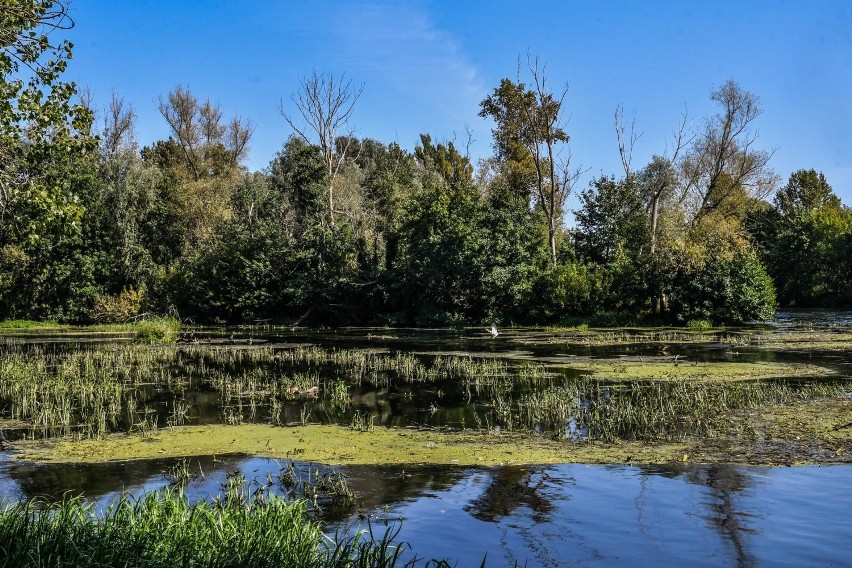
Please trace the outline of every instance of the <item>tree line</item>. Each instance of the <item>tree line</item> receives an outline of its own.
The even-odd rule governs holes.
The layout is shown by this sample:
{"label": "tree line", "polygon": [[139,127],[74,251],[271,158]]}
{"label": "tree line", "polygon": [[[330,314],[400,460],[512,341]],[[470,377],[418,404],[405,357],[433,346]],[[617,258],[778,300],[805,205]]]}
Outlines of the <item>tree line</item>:
{"label": "tree line", "polygon": [[[761,112],[758,97],[731,80],[710,93],[717,111],[689,129],[685,118],[674,130],[670,148],[639,167],[633,166],[633,148],[638,136],[619,108],[614,114],[614,135],[623,169],[576,189],[584,170],[571,163],[564,90],[551,91],[543,64],[529,56],[514,78],[505,78],[480,102],[480,115],[493,120],[493,156],[474,164],[463,147],[422,134],[413,153],[395,144],[356,137],[351,120],[363,87],[346,78],[314,72],[303,79],[292,97],[281,102],[282,120],[293,132],[265,170],[251,173],[244,165],[254,126],[238,116],[227,118],[221,106],[178,86],[157,103],[171,136],[140,148],[134,137],[135,111],[117,94],[99,111],[88,94],[62,79],[73,45],[55,41],[49,30],[71,26],[63,4],[50,0],[5,1],[0,26],[0,317],[82,322],[122,321],[142,313],[175,313],[199,323],[264,321],[313,324],[423,325],[664,322],[685,323],[691,320],[734,323],[771,318],[777,306],[852,306],[852,210],[842,204],[822,174],[803,168],[782,184],[769,166],[771,153],[758,147],[754,125]],[[566,199],[576,190],[580,199],[572,227],[566,224]]]}

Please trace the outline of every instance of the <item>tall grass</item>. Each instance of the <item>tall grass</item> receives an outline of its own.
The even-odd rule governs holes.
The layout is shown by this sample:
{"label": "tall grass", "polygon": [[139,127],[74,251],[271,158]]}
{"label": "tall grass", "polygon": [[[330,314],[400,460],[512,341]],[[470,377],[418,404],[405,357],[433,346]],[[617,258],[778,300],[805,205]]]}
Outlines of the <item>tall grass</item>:
{"label": "tall grass", "polygon": [[426,355],[358,349],[341,350],[306,347],[275,349],[265,346],[245,349],[228,346],[124,344],[73,349],[0,343],[0,416],[28,423],[32,435],[47,437],[62,435],[90,438],[121,430],[153,435],[158,427],[191,424],[199,407],[189,404],[185,393],[200,390],[216,390],[221,422],[228,424],[265,421],[275,425],[306,423],[317,417],[360,430],[372,429],[375,418],[358,406],[357,397],[364,384],[391,392],[395,386],[419,392],[426,408],[436,408],[444,392],[454,392],[450,405],[472,405],[475,424],[521,430],[547,430],[558,433],[571,421],[595,439],[635,438],[668,439],[686,435],[707,435],[724,426],[720,412],[833,394],[849,387],[822,381],[813,386],[769,381],[730,384],[698,381],[640,382],[613,384],[588,377],[573,377],[536,362],[509,363],[504,359],[474,357],[467,355]]}
{"label": "tall grass", "polygon": [[[244,502],[191,502],[179,491],[165,489],[149,493],[138,499],[122,496],[98,513],[92,505],[79,498],[66,497],[56,505],[40,499],[5,505],[0,513],[0,566],[21,568],[127,567],[165,568],[268,567],[377,567],[414,566],[418,563],[406,553],[407,545],[395,542],[399,530],[389,530],[377,539],[370,530],[347,538],[331,539],[323,533],[321,525],[307,515],[305,501],[289,502],[278,496]],[[430,561],[428,565],[447,566],[444,561]]]}
{"label": "tall grass", "polygon": [[44,321],[22,320],[2,320],[0,323],[0,329],[51,329],[60,327],[60,324],[54,321]]}
{"label": "tall grass", "polygon": [[[777,404],[784,405],[799,400],[835,395],[849,388],[848,382],[805,382],[801,384],[779,381],[764,381],[721,383],[686,381],[634,381],[628,384],[610,384],[588,378],[580,378],[559,386],[525,394],[511,408],[510,414],[517,417],[520,428],[562,431],[571,422],[589,439],[612,441],[620,439],[655,440],[669,440],[695,436],[708,436],[737,426],[726,419],[725,414],[730,411]],[[498,407],[494,414],[501,415]]]}

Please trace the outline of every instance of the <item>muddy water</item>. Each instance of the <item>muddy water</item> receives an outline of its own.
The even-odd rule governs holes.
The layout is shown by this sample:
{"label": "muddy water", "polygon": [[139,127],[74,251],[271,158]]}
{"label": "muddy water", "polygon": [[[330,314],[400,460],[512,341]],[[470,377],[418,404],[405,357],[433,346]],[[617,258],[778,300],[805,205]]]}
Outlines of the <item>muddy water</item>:
{"label": "muddy water", "polygon": [[[847,517],[852,503],[852,466],[777,468],[713,465],[655,467],[559,465],[503,468],[457,468],[414,466],[342,468],[357,499],[353,506],[325,509],[329,532],[361,530],[371,525],[375,533],[398,528],[400,536],[420,558],[445,557],[461,566],[478,566],[487,553],[488,566],[510,566],[516,561],[529,567],[581,565],[728,566],[845,566],[852,557],[852,528]],[[39,465],[0,461],[0,495],[10,500],[35,495],[59,496],[67,490],[103,504],[124,489],[138,495],[168,483],[162,474],[173,462],[155,460],[101,465]],[[190,459],[191,470],[205,472],[187,485],[186,492],[194,498],[208,498],[220,491],[228,474],[240,470],[252,487],[275,478],[283,464],[263,458]],[[298,464],[305,472],[317,466]]]}

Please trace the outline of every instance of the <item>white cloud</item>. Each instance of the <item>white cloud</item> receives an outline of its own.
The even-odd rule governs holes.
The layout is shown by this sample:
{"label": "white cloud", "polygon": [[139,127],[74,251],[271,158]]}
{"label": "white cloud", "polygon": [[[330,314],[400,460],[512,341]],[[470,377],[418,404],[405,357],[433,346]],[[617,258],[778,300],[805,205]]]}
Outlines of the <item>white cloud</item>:
{"label": "white cloud", "polygon": [[367,88],[365,95],[374,101],[386,100],[398,106],[400,100],[428,115],[441,109],[450,119],[474,116],[483,90],[483,84],[477,69],[468,59],[460,42],[450,34],[439,29],[427,13],[408,6],[386,3],[355,3],[335,12],[330,30],[339,53],[334,57],[340,61],[341,69],[357,80],[366,82]]}

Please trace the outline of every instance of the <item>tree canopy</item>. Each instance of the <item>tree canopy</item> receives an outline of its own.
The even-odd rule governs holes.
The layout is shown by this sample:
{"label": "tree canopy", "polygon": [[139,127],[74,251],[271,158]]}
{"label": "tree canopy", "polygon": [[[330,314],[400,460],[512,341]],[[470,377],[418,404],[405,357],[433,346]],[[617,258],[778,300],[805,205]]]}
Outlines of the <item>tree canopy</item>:
{"label": "tree canopy", "polygon": [[[799,170],[779,189],[769,163],[772,152],[758,147],[755,124],[761,114],[757,97],[730,80],[710,94],[718,110],[689,132],[681,124],[674,153],[658,152],[642,167],[632,168],[632,143],[616,113],[616,136],[624,166],[623,175],[601,173],[582,191],[570,226],[564,205],[582,170],[571,165],[565,122],[567,87],[553,92],[545,65],[530,55],[522,77],[504,78],[480,104],[480,115],[493,120],[493,156],[474,164],[463,147],[423,132],[415,149],[357,136],[351,126],[362,87],[345,77],[312,72],[280,109],[292,131],[264,171],[249,172],[243,164],[254,128],[238,114],[229,119],[215,99],[178,86],[156,103],[170,136],[140,147],[134,138],[136,113],[118,93],[111,93],[103,112],[62,77],[74,48],[58,34],[72,25],[63,3],[44,0],[2,0],[0,40],[0,317],[50,318],[76,322],[121,321],[144,312],[174,312],[197,323],[269,321],[306,324],[470,325],[709,320],[734,323],[772,317],[776,305],[852,305],[852,212],[842,205],[821,172]],[[102,116],[100,136],[94,136],[94,114]]]}

